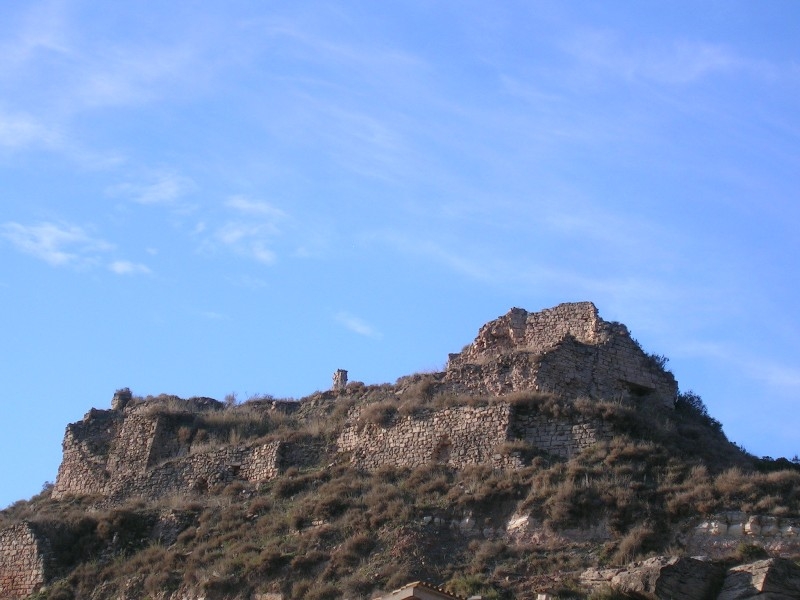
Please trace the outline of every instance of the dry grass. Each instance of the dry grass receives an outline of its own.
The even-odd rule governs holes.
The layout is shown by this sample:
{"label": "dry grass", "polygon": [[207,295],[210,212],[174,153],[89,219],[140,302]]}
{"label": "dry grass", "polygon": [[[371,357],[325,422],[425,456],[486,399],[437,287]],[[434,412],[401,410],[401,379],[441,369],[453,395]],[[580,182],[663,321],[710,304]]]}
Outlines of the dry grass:
{"label": "dry grass", "polygon": [[[58,546],[73,551],[75,557],[63,577],[39,596],[51,600],[94,596],[100,600],[126,595],[157,596],[159,590],[190,589],[209,598],[234,593],[244,596],[266,590],[282,593],[285,598],[367,598],[417,579],[430,579],[472,594],[477,590],[489,597],[511,597],[527,579],[555,570],[576,571],[599,560],[599,547],[580,553],[565,547],[517,546],[505,540],[477,540],[465,548],[464,535],[452,526],[468,516],[479,521],[478,527],[502,527],[512,513],[525,511],[551,531],[604,523],[613,538],[602,558],[617,564],[667,549],[666,527],[682,518],[726,510],[745,510],[780,515],[800,515],[800,472],[774,469],[772,463],[760,463],[761,469],[691,411],[678,413],[621,402],[565,401],[548,394],[518,393],[498,399],[439,394],[433,377],[420,377],[398,400],[393,387],[352,385],[336,397],[326,392],[314,396],[314,406],[306,405],[291,413],[254,402],[201,413],[183,410],[173,398],[159,399],[176,416],[174,431],[180,443],[205,446],[262,439],[333,441],[353,408],[360,408],[359,425],[388,426],[397,418],[419,417],[440,407],[510,402],[514,409],[556,418],[600,419],[607,423],[613,437],[568,460],[542,455],[524,441],[511,441],[496,449],[502,453],[518,453],[530,466],[514,471],[497,471],[484,464],[457,471],[434,463],[410,470],[386,467],[371,473],[360,472],[321,455],[318,463],[288,470],[281,476],[258,486],[239,481],[193,502],[177,497],[115,509],[99,507],[95,498],[54,503],[44,494],[0,512],[0,527],[28,518],[59,519],[68,524]],[[153,519],[167,510],[182,514],[178,533],[159,544]],[[578,593],[565,584],[564,593]]]}

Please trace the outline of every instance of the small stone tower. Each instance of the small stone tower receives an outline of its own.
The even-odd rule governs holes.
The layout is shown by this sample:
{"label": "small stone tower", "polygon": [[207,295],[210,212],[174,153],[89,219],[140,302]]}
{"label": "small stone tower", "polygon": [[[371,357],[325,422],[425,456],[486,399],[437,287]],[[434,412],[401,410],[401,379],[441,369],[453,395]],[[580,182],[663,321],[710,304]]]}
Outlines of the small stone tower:
{"label": "small stone tower", "polygon": [[126,387],[127,388],[118,389],[115,393],[112,399],[111,406],[112,410],[123,410],[128,404],[132,399],[132,394],[130,389]]}
{"label": "small stone tower", "polygon": [[346,387],[348,378],[348,374],[347,370],[337,369],[333,375],[333,383],[332,387],[333,391],[343,391]]}

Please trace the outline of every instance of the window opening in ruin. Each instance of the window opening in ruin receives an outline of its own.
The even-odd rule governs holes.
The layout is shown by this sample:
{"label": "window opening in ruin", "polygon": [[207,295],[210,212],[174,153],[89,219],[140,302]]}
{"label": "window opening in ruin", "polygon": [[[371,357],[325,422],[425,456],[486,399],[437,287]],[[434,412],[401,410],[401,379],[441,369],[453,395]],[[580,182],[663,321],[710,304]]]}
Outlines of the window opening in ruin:
{"label": "window opening in ruin", "polygon": [[655,389],[650,387],[623,380],[622,383],[627,389],[630,395],[637,397],[643,397],[647,396],[655,391]]}
{"label": "window opening in ruin", "polygon": [[441,464],[447,464],[449,461],[452,445],[448,436],[443,436],[436,445],[432,454],[432,461]]}

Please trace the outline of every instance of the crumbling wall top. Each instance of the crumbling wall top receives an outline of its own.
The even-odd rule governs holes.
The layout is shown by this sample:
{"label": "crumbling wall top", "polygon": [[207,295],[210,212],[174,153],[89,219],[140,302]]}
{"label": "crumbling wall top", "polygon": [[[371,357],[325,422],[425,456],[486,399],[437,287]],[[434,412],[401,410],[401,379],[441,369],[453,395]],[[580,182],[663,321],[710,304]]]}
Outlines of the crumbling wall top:
{"label": "crumbling wall top", "polygon": [[513,308],[506,314],[482,326],[475,340],[459,354],[451,355],[451,361],[462,363],[480,363],[512,351],[522,351],[534,354],[542,354],[556,346],[565,337],[570,336],[583,343],[595,345],[606,341],[610,334],[610,324],[601,319],[594,304],[590,302],[561,303],[555,307],[537,312],[529,312],[520,308]]}

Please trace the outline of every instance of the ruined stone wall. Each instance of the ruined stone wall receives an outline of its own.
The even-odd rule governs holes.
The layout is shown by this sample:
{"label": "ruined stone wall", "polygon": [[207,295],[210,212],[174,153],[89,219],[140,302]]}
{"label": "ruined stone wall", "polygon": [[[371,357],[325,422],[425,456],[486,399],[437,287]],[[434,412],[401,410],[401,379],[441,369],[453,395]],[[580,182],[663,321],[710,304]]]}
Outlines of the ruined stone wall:
{"label": "ruined stone wall", "polygon": [[352,411],[347,425],[338,439],[338,451],[352,453],[352,462],[360,468],[373,469],[386,465],[405,467],[415,467],[430,463],[440,463],[459,469],[473,464],[490,464],[498,468],[517,468],[522,466],[521,460],[504,449],[505,443],[520,440],[528,442],[540,450],[562,457],[571,457],[601,440],[611,438],[599,422],[574,422],[531,414],[518,414],[507,402],[479,407],[464,406],[448,408],[419,417],[407,416],[386,427],[371,423],[359,424],[359,408]]}
{"label": "ruined stone wall", "polygon": [[127,414],[117,437],[112,446],[108,461],[108,470],[114,479],[131,477],[145,472],[150,462],[154,440],[159,429],[163,427],[162,418],[157,415],[132,414]]}
{"label": "ruined stone wall", "polygon": [[[53,499],[61,499],[69,495],[102,495],[116,501],[133,496],[157,498],[211,487],[238,479],[254,482],[263,481],[276,476],[290,460],[304,465],[323,451],[316,440],[305,440],[306,444],[272,442],[265,444],[235,445],[221,447],[190,447],[188,437],[179,436],[181,425],[192,424],[194,411],[216,409],[195,403],[187,403],[188,411],[165,414],[153,409],[149,404],[130,406],[123,410],[101,411],[92,409],[81,422],[68,426],[63,444],[64,454],[53,493]],[[276,408],[265,404],[265,410]]]}
{"label": "ruined stone wall", "polygon": [[513,412],[511,426],[509,430],[512,438],[521,439],[546,452],[564,458],[570,458],[601,441],[608,441],[613,437],[611,432],[599,421],[574,422],[563,419],[558,419],[537,414],[529,414]]}
{"label": "ruined stone wall", "polygon": [[101,495],[107,493],[110,476],[107,469],[107,459],[112,444],[115,439],[122,424],[121,414],[116,411],[106,411],[91,409],[81,422],[71,424],[67,427],[62,445],[63,455],[52,494],[53,499],[61,499],[66,495]]}
{"label": "ruined stone wall", "polygon": [[172,459],[166,461],[139,474],[116,480],[110,494],[112,500],[122,500],[127,498],[140,496],[152,499],[195,491],[201,493],[211,488],[238,480],[253,482],[266,481],[276,476],[282,469],[280,458],[282,442],[275,441],[267,443],[248,446],[232,446]]}
{"label": "ruined stone wall", "polygon": [[167,419],[161,416],[131,411],[105,411],[92,409],[81,422],[69,425],[66,430],[63,446],[63,456],[52,495],[53,499],[60,499],[67,495],[106,495],[119,486],[119,482],[144,474],[151,465],[174,451],[176,442],[168,430]]}
{"label": "ruined stone wall", "polygon": [[472,464],[491,462],[498,446],[507,440],[509,406],[504,404],[484,407],[457,407],[449,408],[418,418],[411,416],[404,417],[388,428],[372,423],[363,424],[363,428],[358,424],[359,408],[351,411],[349,422],[339,437],[337,443],[339,452],[352,452],[352,462],[360,468],[373,469],[385,465],[415,467],[433,462],[460,468]]}
{"label": "ruined stone wall", "polygon": [[617,398],[637,396],[672,408],[677,392],[677,383],[672,375],[654,363],[627,334],[626,329],[624,334],[613,335],[605,342],[596,346],[587,346],[571,338],[566,338],[551,351],[541,357],[538,362],[538,369],[534,377],[536,388],[541,391],[548,391],[569,397]]}
{"label": "ruined stone wall", "polygon": [[602,321],[592,303],[563,304],[534,314],[517,308],[481,328],[477,338],[459,354],[451,354],[443,380],[447,389],[452,392],[499,395],[522,390],[550,392],[569,397],[617,398],[634,396],[671,407],[677,393],[677,384],[673,376],[648,356],[630,336],[624,325]]}
{"label": "ruined stone wall", "polygon": [[49,576],[51,556],[47,540],[37,532],[34,526],[26,521],[7,529],[0,531],[0,599],[7,600],[14,600],[27,597],[45,584]]}
{"label": "ruined stone wall", "polygon": [[562,303],[556,307],[532,313],[520,308],[513,308],[505,315],[484,325],[480,330],[475,340],[460,354],[451,355],[450,359],[451,363],[480,363],[512,350],[516,350],[539,354],[545,353],[568,335],[586,344],[597,344],[607,339],[606,322],[599,318],[596,307],[590,302]]}

